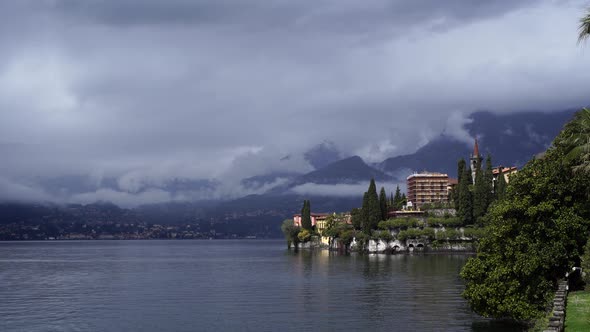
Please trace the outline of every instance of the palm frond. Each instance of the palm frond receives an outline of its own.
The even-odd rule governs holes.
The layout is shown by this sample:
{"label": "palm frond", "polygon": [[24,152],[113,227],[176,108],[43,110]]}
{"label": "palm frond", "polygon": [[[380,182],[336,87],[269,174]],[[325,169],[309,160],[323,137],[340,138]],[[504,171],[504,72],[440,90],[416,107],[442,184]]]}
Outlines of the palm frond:
{"label": "palm frond", "polygon": [[580,20],[579,30],[578,43],[583,43],[586,39],[590,38],[590,10],[588,10],[588,13],[583,17]]}

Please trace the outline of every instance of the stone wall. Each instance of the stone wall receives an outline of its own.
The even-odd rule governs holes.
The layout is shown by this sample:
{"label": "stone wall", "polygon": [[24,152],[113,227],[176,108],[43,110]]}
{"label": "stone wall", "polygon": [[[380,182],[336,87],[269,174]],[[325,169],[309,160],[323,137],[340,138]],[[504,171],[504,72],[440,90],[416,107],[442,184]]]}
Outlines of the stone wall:
{"label": "stone wall", "polygon": [[563,280],[559,282],[557,291],[554,298],[547,328],[543,332],[560,332],[564,331],[565,315],[565,311],[567,300],[568,289],[567,284],[567,280]]}
{"label": "stone wall", "polygon": [[[429,241],[420,239],[409,239],[404,241],[394,240],[388,242],[381,240],[369,240],[367,247],[368,252],[373,253],[400,252],[422,251],[437,252],[475,252],[475,245],[471,242],[462,242],[444,243],[433,247]],[[351,244],[351,250],[356,250],[358,243],[355,238]]]}

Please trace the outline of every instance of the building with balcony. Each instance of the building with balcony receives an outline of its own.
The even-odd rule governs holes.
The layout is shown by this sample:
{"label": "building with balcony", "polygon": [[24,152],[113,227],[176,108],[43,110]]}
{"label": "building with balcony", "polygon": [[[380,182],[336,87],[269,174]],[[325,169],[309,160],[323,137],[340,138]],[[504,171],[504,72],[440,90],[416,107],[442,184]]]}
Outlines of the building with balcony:
{"label": "building with balcony", "polygon": [[415,173],[407,177],[407,198],[408,202],[412,202],[415,207],[418,208],[425,204],[440,202],[444,203],[449,201],[449,178],[447,174],[432,172],[424,172],[422,173]]}

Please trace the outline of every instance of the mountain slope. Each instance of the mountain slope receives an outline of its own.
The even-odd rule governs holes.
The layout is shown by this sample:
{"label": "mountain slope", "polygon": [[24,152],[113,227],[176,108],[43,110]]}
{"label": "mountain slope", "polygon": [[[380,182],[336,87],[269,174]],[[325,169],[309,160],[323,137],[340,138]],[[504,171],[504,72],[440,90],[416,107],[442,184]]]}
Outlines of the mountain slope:
{"label": "mountain slope", "polygon": [[343,157],[341,153],[333,142],[329,141],[324,141],[311,149],[304,154],[305,160],[309,162],[315,169],[319,169],[339,160]]}
{"label": "mountain slope", "polygon": [[378,165],[379,168],[387,172],[393,173],[405,170],[407,176],[413,171],[430,171],[446,173],[452,177],[456,174],[457,162],[461,157],[467,158],[472,150],[466,144],[448,136],[442,135],[430,142],[412,154],[399,156],[387,159]]}
{"label": "mountain slope", "polygon": [[[464,127],[472,137],[478,137],[480,152],[484,157],[490,153],[494,165],[514,165],[521,167],[536,154],[546,150],[555,136],[559,133],[563,126],[573,115],[576,111],[570,110],[559,112],[550,113],[536,112],[531,112],[508,114],[496,114],[489,112],[476,112],[470,115],[472,122]],[[390,174],[398,172],[404,172],[408,174],[412,171],[436,171],[448,174],[452,177],[456,177],[457,161],[462,158],[468,159],[473,149],[473,143],[467,143],[443,134],[419,149],[415,153],[389,158],[378,164],[378,168]]]}
{"label": "mountain slope", "polygon": [[306,174],[296,179],[295,183],[298,184],[308,183],[325,184],[352,183],[356,183],[365,181],[368,182],[372,178],[379,181],[389,180],[390,176],[380,171],[369,166],[358,156],[353,156],[335,162],[315,171]]}

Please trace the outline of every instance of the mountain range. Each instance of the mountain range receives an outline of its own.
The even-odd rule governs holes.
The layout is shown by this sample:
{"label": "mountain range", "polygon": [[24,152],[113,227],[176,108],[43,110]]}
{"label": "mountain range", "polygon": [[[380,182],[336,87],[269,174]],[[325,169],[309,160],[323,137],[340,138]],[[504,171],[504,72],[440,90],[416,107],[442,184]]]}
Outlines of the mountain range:
{"label": "mountain range", "polygon": [[[275,171],[242,179],[240,185],[253,193],[233,199],[210,198],[193,201],[147,204],[133,208],[134,214],[152,222],[171,223],[181,220],[187,222],[196,219],[218,221],[268,222],[268,227],[276,227],[277,222],[299,211],[303,199],[311,199],[313,212],[347,211],[361,204],[362,193],[366,188],[370,179],[374,178],[379,186],[385,185],[387,192],[395,191],[395,184],[405,191],[405,178],[413,172],[432,171],[446,173],[452,177],[456,177],[457,161],[461,158],[468,158],[473,149],[473,139],[478,137],[480,152],[484,155],[491,154],[494,165],[514,166],[521,167],[535,155],[546,150],[564,125],[574,115],[574,109],[551,113],[531,112],[500,114],[484,111],[472,113],[467,124],[463,128],[465,133],[458,138],[456,133],[443,132],[413,153],[387,158],[381,162],[369,164],[360,157],[339,150],[334,142],[324,141],[305,153],[303,157],[314,169],[305,173],[289,171]],[[98,184],[83,178],[65,177],[39,181],[50,192],[69,192],[88,191],[104,188],[118,190],[121,184],[115,179],[104,179]],[[172,193],[181,193],[202,190],[214,192],[221,184],[215,179],[192,180],[184,179],[174,179],[158,185],[157,189]],[[140,193],[147,188],[139,186],[135,190]],[[293,156],[285,156],[286,161]]]}

